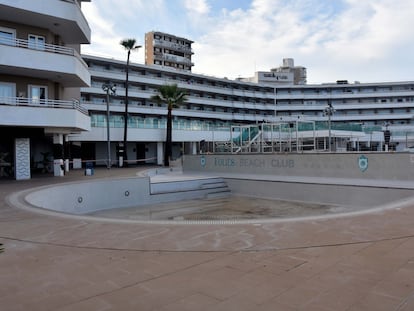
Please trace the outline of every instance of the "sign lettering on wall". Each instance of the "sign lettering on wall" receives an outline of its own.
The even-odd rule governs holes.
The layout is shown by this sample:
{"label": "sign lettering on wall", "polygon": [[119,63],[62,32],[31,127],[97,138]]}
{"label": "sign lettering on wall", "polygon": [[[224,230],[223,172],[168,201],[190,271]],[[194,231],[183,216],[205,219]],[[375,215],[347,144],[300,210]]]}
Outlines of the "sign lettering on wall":
{"label": "sign lettering on wall", "polygon": [[[295,168],[295,163],[294,159],[288,159],[290,158],[283,159],[279,159],[249,158],[242,158],[238,159],[232,158],[220,158],[214,157],[213,167],[229,167],[252,168]],[[202,156],[200,163],[203,168],[206,164],[206,159]]]}

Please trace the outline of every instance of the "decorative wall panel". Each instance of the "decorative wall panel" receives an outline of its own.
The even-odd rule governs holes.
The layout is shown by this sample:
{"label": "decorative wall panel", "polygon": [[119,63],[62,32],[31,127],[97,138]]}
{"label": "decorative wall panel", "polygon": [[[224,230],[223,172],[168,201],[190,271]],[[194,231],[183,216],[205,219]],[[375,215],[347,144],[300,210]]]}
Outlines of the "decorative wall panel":
{"label": "decorative wall panel", "polygon": [[16,180],[23,180],[31,178],[30,169],[30,138],[15,138],[15,172]]}

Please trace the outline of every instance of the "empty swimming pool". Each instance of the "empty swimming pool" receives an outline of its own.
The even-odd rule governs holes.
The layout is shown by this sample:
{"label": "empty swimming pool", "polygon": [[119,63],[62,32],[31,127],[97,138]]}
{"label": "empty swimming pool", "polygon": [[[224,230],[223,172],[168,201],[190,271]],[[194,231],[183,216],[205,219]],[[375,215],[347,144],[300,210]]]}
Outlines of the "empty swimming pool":
{"label": "empty swimming pool", "polygon": [[105,221],[147,222],[160,223],[170,222],[175,223],[246,223],[301,220],[325,217],[334,217],[371,212],[385,208],[400,207],[412,203],[414,196],[414,190],[411,183],[386,183],[344,179],[323,179],[299,177],[291,177],[236,175],[218,176],[175,173],[159,175],[129,178],[99,179],[73,183],[68,183],[32,189],[11,195],[12,204],[34,211],[68,217],[79,217]]}
{"label": "empty swimming pool", "polygon": [[356,211],[356,208],[339,206],[331,204],[322,204],[279,200],[247,197],[239,196],[229,196],[224,198],[189,200],[123,208],[117,208],[89,213],[90,216],[117,219],[142,220],[176,220],[183,221],[187,220],[191,221],[222,220],[241,220],[282,219],[328,215]]}

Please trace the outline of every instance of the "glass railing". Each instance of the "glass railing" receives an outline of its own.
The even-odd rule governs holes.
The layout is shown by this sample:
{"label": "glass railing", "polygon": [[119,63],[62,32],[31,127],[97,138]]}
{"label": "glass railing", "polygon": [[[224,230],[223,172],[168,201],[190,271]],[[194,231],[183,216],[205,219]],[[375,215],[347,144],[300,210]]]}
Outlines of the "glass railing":
{"label": "glass railing", "polygon": [[[326,130],[329,130],[329,125],[327,121],[316,121],[314,126],[313,122],[308,122],[290,123],[292,124],[286,123],[282,123],[272,130],[275,130],[279,131],[279,127],[281,132],[301,131]],[[361,124],[351,123],[331,123],[331,130],[352,131],[358,131],[362,133],[363,129]],[[264,127],[266,131],[266,124],[265,123]]]}
{"label": "glass railing", "polygon": [[[230,125],[224,124],[214,124],[214,123],[195,120],[173,120],[172,126],[174,130],[202,131],[230,131]],[[128,119],[128,128],[147,129],[166,129],[166,119],[146,118],[140,118],[132,117]],[[91,127],[107,127],[106,119],[106,115],[91,115]],[[124,128],[124,123],[123,116],[110,116],[109,121],[110,127],[115,128]]]}
{"label": "glass railing", "polygon": [[[310,122],[276,123],[275,124],[267,123],[261,124],[260,126],[256,124],[246,125],[248,127],[252,127],[263,128],[264,131],[290,132],[297,131],[318,131],[329,130],[329,125],[327,121],[316,121],[314,122]],[[232,126],[240,127],[239,123],[237,125],[227,122],[215,123],[211,121],[178,119],[173,121],[173,129],[197,131],[230,131]],[[131,116],[128,120],[128,127],[132,128],[151,129],[166,129],[166,120],[162,118],[156,118],[152,117],[144,118],[135,116]],[[368,126],[358,123],[349,123],[331,122],[331,130],[343,131],[362,132],[366,133],[379,132],[383,130],[381,126]],[[106,116],[103,114],[96,114],[91,116],[92,127],[106,127]],[[110,127],[124,127],[123,116],[121,115],[111,115],[110,120]]]}

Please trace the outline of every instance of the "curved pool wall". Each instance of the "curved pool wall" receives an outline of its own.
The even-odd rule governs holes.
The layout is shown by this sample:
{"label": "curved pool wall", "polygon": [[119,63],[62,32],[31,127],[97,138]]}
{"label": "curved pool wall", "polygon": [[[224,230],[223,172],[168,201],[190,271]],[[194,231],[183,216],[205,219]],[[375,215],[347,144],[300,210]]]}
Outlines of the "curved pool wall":
{"label": "curved pool wall", "polygon": [[[379,208],[387,205],[398,206],[399,202],[411,202],[414,197],[414,154],[388,154],[300,154],[274,155],[202,155],[186,156],[183,160],[183,176],[172,174],[170,170],[150,170],[145,177],[110,179],[95,179],[84,182],[60,184],[34,189],[24,194],[24,200],[32,206],[72,214],[85,214],[100,210],[129,207],[202,198],[233,194],[283,200],[331,204],[354,207],[352,211]],[[159,174],[165,174],[166,178],[152,178]]]}
{"label": "curved pool wall", "polygon": [[310,153],[308,154],[220,154],[186,155],[183,160],[183,172],[190,174],[214,174],[224,178],[233,194],[237,194],[278,199],[318,203],[358,206],[362,209],[376,207],[414,196],[414,153],[322,153],[316,154]]}
{"label": "curved pool wall", "polygon": [[177,180],[151,183],[149,177],[135,177],[133,178],[105,179],[97,179],[84,182],[62,184],[32,189],[24,197],[24,201],[32,206],[54,211],[72,214],[86,214],[96,211],[116,208],[135,207],[143,205],[171,202],[209,197],[219,193],[226,193],[228,191],[222,178],[200,177],[187,180]]}
{"label": "curved pool wall", "polygon": [[351,185],[340,183],[334,180],[330,181],[327,180],[318,182],[290,181],[283,181],[259,179],[245,176],[244,178],[224,178],[228,186],[231,190],[233,194],[244,195],[263,198],[313,203],[336,205],[353,207],[352,210],[362,210],[384,206],[397,201],[405,201],[407,198],[414,197],[414,189],[408,189],[397,187],[374,185]]}

